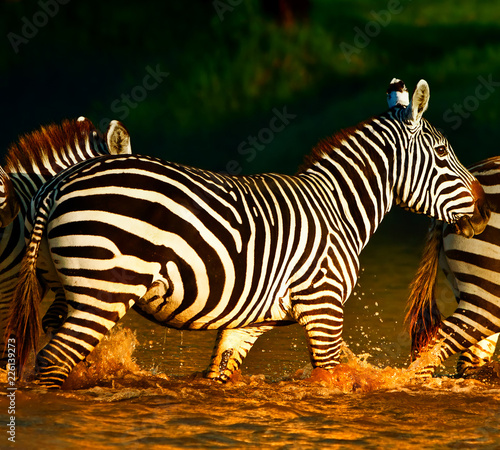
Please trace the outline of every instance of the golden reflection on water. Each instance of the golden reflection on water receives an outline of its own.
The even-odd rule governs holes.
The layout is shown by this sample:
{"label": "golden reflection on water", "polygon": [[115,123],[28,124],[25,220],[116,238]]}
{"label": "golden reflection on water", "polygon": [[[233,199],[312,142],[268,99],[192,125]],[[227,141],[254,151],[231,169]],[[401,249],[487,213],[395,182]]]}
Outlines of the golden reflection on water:
{"label": "golden reflection on water", "polygon": [[[108,448],[112,447],[155,448],[305,448],[493,448],[500,443],[500,379],[484,383],[474,380],[457,380],[447,377],[435,378],[424,384],[411,382],[411,374],[402,368],[377,367],[347,350],[342,368],[330,377],[318,376],[311,381],[311,368],[306,364],[294,377],[282,374],[281,379],[273,379],[274,368],[270,375],[245,373],[226,385],[219,385],[194,375],[170,376],[140,369],[132,357],[137,339],[129,329],[123,328],[115,331],[89,361],[73,373],[63,391],[46,391],[31,383],[19,383],[16,410],[18,448],[84,448]],[[266,367],[270,358],[283,368],[287,365],[276,360],[273,352],[256,352],[254,360],[258,367]],[[277,333],[275,344],[283,343],[291,337]],[[0,412],[7,410],[4,396],[0,401]]]}
{"label": "golden reflection on water", "polygon": [[[414,244],[383,241],[383,245],[369,246],[363,260],[364,269],[355,293],[346,305],[344,339],[347,345],[341,368],[332,375],[311,372],[305,340],[300,326],[293,326],[276,329],[260,337],[242,366],[242,375],[226,385],[219,385],[193,375],[207,367],[216,332],[179,332],[158,327],[131,313],[124,318],[122,327],[115,330],[90,357],[75,370],[61,392],[45,391],[32,383],[18,382],[16,394],[16,448],[294,448],[306,449],[327,448],[473,448],[500,449],[500,379],[493,377],[486,382],[454,379],[448,376],[437,377],[423,384],[415,383],[406,369],[409,362],[409,342],[402,325],[407,288],[419,256]],[[0,425],[8,419],[5,377],[0,378]],[[448,308],[454,308],[443,285],[440,297]],[[444,367],[444,374],[453,374],[453,360]],[[7,447],[6,433],[0,433],[0,448]]]}

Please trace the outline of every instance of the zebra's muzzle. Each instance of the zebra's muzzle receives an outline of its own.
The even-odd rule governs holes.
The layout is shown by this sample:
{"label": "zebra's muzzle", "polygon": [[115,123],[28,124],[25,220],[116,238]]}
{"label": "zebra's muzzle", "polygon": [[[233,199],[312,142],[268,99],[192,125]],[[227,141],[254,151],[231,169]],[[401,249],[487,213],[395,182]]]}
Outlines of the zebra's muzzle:
{"label": "zebra's muzzle", "polygon": [[491,208],[483,189],[479,182],[475,181],[473,185],[473,189],[474,197],[476,200],[473,213],[471,216],[463,216],[458,219],[455,224],[456,228],[456,233],[462,235],[467,238],[470,238],[483,232],[487,225],[491,215]]}
{"label": "zebra's muzzle", "polygon": [[476,234],[474,229],[468,216],[463,216],[459,218],[455,224],[456,229],[456,233],[463,236],[467,238],[471,238]]}

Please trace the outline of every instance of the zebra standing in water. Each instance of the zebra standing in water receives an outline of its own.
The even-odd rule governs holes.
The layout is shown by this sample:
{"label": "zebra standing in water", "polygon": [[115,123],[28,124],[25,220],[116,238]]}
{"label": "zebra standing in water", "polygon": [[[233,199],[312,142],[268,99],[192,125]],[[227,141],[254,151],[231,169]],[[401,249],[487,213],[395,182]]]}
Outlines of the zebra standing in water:
{"label": "zebra standing in water", "polygon": [[[412,367],[418,368],[421,376],[430,375],[441,362],[457,352],[461,352],[457,365],[457,372],[459,376],[467,375],[473,369],[490,362],[498,341],[500,329],[500,215],[497,211],[497,207],[500,203],[500,157],[493,157],[475,164],[469,168],[484,188],[486,199],[492,210],[490,220],[484,231],[473,239],[468,240],[455,233],[453,228],[440,222],[435,222],[429,231],[423,257],[414,280],[408,302],[409,308],[407,316],[412,340],[412,351],[414,355],[430,352],[436,358],[428,365],[417,358]],[[458,305],[454,313],[443,321],[436,302],[435,288],[438,272],[438,265],[442,268],[454,292]]]}
{"label": "zebra standing in water", "polygon": [[[8,312],[21,267],[21,262],[25,251],[24,222],[32,198],[44,183],[63,170],[80,162],[105,154],[131,154],[129,134],[120,122],[113,120],[107,130],[105,141],[100,135],[88,119],[82,117],[76,120],[64,120],[61,125],[50,125],[20,137],[19,141],[11,145],[5,158],[6,162],[4,168],[0,168],[0,259],[0,335],[5,339],[5,330]],[[60,322],[60,316],[65,317],[67,308],[64,293],[59,290],[56,300],[47,313],[43,322],[44,329],[57,326]]]}
{"label": "zebra standing in water", "polygon": [[[43,283],[62,283],[68,302],[74,309],[57,333],[37,357],[38,376],[43,385],[60,387],[76,363],[85,358],[131,306],[150,319],[171,328],[200,330],[219,329],[216,345],[206,377],[225,382],[241,363],[258,336],[276,326],[299,322],[306,331],[313,366],[332,370],[339,362],[343,321],[343,305],[355,285],[359,267],[359,255],[393,203],[456,224],[468,236],[483,229],[483,192],[477,180],[460,164],[443,136],[422,117],[429,100],[429,86],[421,79],[407,108],[398,104],[385,113],[339,133],[317,145],[296,176],[270,174],[236,177],[226,176],[142,156],[102,157],[68,171],[44,186],[32,203],[30,239],[9,322],[9,331],[18,336],[17,349],[21,369],[38,335],[36,315],[40,293],[35,267],[44,269]],[[402,91],[403,84],[395,79],[389,91]],[[50,251],[38,252],[41,244]]]}

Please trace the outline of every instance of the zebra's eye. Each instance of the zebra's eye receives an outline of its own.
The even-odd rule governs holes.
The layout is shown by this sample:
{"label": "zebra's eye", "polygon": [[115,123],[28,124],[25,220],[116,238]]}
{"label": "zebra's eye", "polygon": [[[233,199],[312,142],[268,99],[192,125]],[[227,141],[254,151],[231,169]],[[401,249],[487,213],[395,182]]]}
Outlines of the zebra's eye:
{"label": "zebra's eye", "polygon": [[446,146],[444,145],[440,145],[436,147],[435,146],[435,151],[438,156],[441,157],[445,156],[448,154],[448,150]]}

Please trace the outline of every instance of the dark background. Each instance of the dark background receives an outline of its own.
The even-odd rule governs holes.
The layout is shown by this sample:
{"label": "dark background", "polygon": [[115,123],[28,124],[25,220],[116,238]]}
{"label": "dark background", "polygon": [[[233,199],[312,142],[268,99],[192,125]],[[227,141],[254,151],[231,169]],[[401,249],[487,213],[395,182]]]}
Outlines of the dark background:
{"label": "dark background", "polygon": [[[19,134],[29,132],[41,125],[84,115],[102,129],[105,119],[120,119],[131,132],[133,151],[219,171],[227,170],[228,161],[234,173],[276,172],[293,173],[314,144],[339,129],[357,123],[386,109],[385,91],[392,77],[404,79],[411,93],[420,78],[428,80],[432,97],[426,117],[446,134],[465,165],[499,153],[500,5],[495,1],[444,1],[292,0],[148,1],[21,0],[0,2],[1,54],[0,62],[1,110],[0,147],[3,153]],[[275,111],[285,109],[296,117],[280,132],[263,134],[257,151],[249,152],[248,136],[256,136],[269,125]],[[149,78],[146,90],[144,79],[152,69],[166,74],[154,88]],[[238,153],[238,147],[248,149],[245,154]],[[482,80],[492,81],[484,88]]]}

